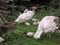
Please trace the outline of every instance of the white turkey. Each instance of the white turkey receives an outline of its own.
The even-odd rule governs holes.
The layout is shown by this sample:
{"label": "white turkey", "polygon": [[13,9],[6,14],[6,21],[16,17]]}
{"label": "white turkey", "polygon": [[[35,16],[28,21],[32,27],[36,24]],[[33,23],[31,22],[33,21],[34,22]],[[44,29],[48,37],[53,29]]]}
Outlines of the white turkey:
{"label": "white turkey", "polygon": [[50,32],[54,32],[57,27],[56,28],[58,21],[58,17],[54,16],[45,16],[39,23],[38,28],[33,37],[36,39],[39,39],[44,31],[44,33]]}
{"label": "white turkey", "polygon": [[31,12],[30,10],[26,12],[25,12],[18,16],[18,18],[14,21],[20,23],[26,22],[31,19],[34,15],[36,11],[37,7],[32,7],[31,10],[32,8]]}

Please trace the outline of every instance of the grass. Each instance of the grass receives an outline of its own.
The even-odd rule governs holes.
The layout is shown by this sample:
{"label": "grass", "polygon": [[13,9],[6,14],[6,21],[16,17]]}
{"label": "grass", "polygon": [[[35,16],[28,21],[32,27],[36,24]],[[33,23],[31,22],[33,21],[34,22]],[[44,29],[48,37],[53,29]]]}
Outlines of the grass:
{"label": "grass", "polygon": [[[31,25],[29,26],[24,25],[26,24],[18,24],[20,25],[16,24],[16,29],[14,31],[5,33],[5,34],[1,36],[4,37],[6,41],[2,43],[0,43],[0,45],[60,45],[60,33],[55,32],[50,34],[53,36],[50,38],[49,39],[47,34],[42,34],[41,39],[37,40],[35,40],[35,39],[31,37],[27,37],[25,33],[26,32],[30,31],[34,31],[34,33],[37,29],[37,24],[36,26],[32,24],[32,22],[30,20]],[[43,8],[35,14],[34,18],[41,20],[44,16],[49,15],[54,15],[60,17],[59,13],[60,15],[60,9],[55,10],[57,9],[54,9],[50,8],[52,9],[49,8],[46,10]],[[57,25],[60,26],[60,23]]]}

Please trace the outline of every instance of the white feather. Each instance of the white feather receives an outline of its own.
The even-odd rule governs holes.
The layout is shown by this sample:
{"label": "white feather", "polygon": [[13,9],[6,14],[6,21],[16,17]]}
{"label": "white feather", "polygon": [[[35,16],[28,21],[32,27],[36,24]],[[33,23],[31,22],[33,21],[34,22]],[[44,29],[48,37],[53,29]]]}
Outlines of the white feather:
{"label": "white feather", "polygon": [[33,36],[34,32],[28,32],[26,35],[30,37]]}
{"label": "white feather", "polygon": [[38,20],[36,19],[32,19],[32,21],[36,22]]}
{"label": "white feather", "polygon": [[37,22],[33,22],[33,25],[37,25]]}
{"label": "white feather", "polygon": [[26,9],[25,8],[24,13],[28,12],[28,9]]}
{"label": "white feather", "polygon": [[30,26],[30,23],[26,22],[25,21],[25,25]]}
{"label": "white feather", "polygon": [[4,40],[1,36],[0,38],[0,42],[6,41],[5,40],[5,38]]}

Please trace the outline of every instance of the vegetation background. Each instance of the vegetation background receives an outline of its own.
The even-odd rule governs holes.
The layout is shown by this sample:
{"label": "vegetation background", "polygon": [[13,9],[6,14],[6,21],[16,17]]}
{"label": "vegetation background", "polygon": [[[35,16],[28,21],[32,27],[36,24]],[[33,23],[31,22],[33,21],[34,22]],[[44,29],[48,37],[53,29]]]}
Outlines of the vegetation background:
{"label": "vegetation background", "polygon": [[[16,22],[16,29],[11,32],[8,32],[2,35],[1,35],[6,41],[2,43],[0,43],[0,45],[60,45],[60,33],[57,32],[51,33],[52,37],[50,38],[49,39],[47,34],[42,34],[41,38],[42,39],[36,40],[31,37],[27,37],[25,33],[25,32],[32,31],[33,32],[34,30],[34,33],[37,29],[37,25],[33,25],[32,22],[33,21],[30,21],[31,25],[29,26],[24,25],[26,24],[17,24]],[[51,5],[46,7],[44,7],[37,11],[34,17],[32,17],[40,20],[45,16],[47,15],[51,15],[58,16],[59,17],[59,21],[58,25],[60,28],[60,0],[52,0],[51,3]],[[18,17],[20,12],[15,10],[13,7],[12,11],[13,11],[10,17],[9,15],[6,19],[6,20],[10,22],[14,22],[14,20]],[[57,8],[57,6],[58,6],[58,7]]]}

